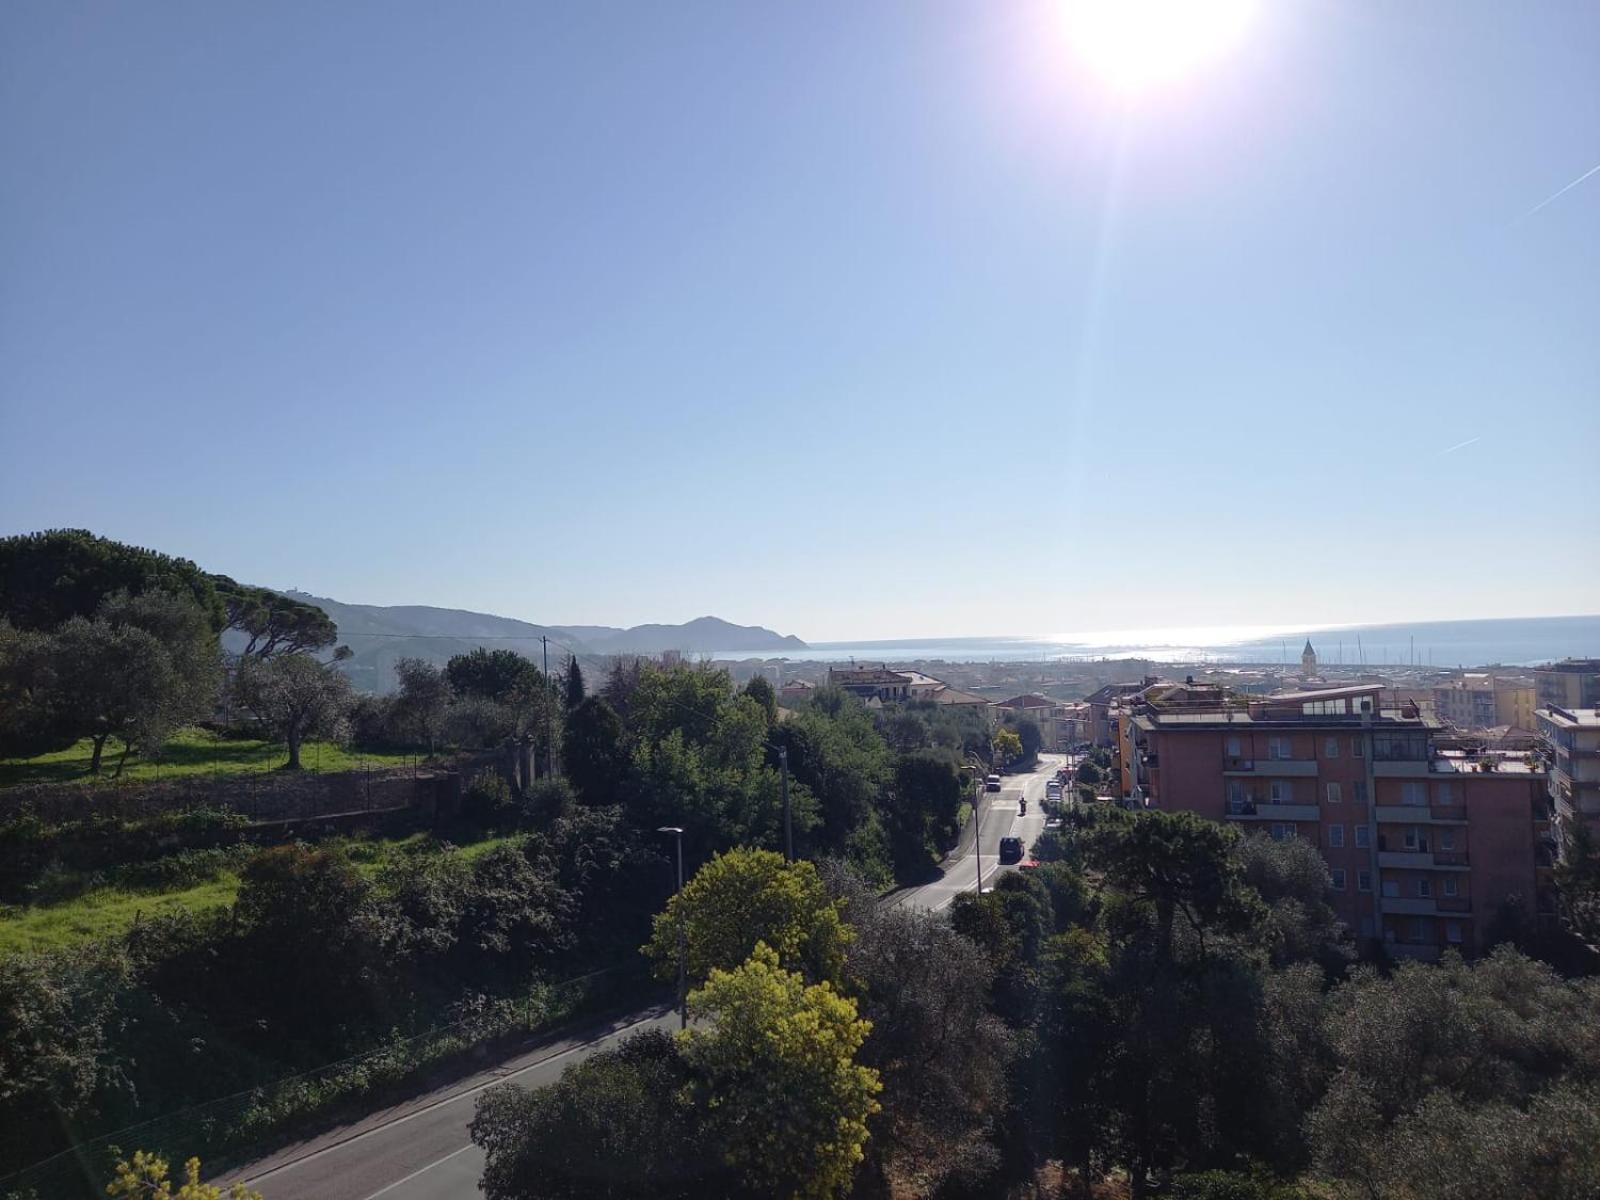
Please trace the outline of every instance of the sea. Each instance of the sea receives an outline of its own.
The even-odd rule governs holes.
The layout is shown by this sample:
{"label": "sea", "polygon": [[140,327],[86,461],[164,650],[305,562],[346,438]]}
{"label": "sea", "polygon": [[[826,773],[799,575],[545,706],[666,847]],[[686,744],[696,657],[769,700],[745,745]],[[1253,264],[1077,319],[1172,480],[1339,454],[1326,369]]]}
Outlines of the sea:
{"label": "sea", "polygon": [[[1600,615],[1359,625],[1207,627],[1106,631],[1052,637],[967,637],[811,643],[808,649],[783,656],[791,661],[946,662],[1081,660],[1136,658],[1161,662],[1270,663],[1298,664],[1303,646],[1309,639],[1323,665],[1529,666],[1570,657],[1600,657]],[[738,659],[754,657],[748,652],[717,653],[713,657]]]}

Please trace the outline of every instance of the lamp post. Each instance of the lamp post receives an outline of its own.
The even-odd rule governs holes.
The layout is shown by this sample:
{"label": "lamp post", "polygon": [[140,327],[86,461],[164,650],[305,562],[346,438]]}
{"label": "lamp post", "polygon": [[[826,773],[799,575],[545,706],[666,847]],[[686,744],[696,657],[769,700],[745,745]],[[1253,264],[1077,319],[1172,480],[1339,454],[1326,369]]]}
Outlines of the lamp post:
{"label": "lamp post", "polygon": [[786,861],[790,862],[794,861],[787,756],[787,747],[780,747],[778,751],[781,769],[783,817]]}
{"label": "lamp post", "polygon": [[981,898],[982,888],[980,822],[979,814],[985,786],[983,781],[979,780],[973,803],[974,845],[973,850],[977,873],[977,893]]}
{"label": "lamp post", "polygon": [[[680,1015],[680,1029],[687,1029],[686,943],[686,935],[684,925],[684,914],[680,906],[677,923],[679,960],[678,1004]],[[681,897],[684,884],[682,837],[684,830],[680,827],[660,827],[656,832],[674,835],[676,840],[677,874],[677,896]]]}

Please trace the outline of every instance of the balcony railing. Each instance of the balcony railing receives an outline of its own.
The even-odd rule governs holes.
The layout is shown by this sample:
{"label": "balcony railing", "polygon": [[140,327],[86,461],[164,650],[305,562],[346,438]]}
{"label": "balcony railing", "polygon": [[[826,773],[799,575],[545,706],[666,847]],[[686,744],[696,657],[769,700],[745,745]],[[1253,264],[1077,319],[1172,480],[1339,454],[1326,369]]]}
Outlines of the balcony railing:
{"label": "balcony railing", "polygon": [[1457,852],[1430,852],[1426,850],[1412,850],[1408,849],[1386,850],[1380,845],[1378,859],[1380,867],[1454,871],[1468,870],[1465,853]]}
{"label": "balcony railing", "polygon": [[1250,758],[1241,756],[1224,756],[1224,773],[1306,777],[1317,775],[1318,767],[1315,759]]}
{"label": "balcony railing", "polygon": [[1381,823],[1430,824],[1447,824],[1462,825],[1467,823],[1466,809],[1462,806],[1380,805],[1376,807],[1376,819]]}
{"label": "balcony railing", "polygon": [[1320,820],[1320,808],[1315,804],[1275,804],[1270,802],[1246,799],[1242,800],[1228,800],[1226,808],[1227,817],[1248,820],[1303,822],[1314,822]]}

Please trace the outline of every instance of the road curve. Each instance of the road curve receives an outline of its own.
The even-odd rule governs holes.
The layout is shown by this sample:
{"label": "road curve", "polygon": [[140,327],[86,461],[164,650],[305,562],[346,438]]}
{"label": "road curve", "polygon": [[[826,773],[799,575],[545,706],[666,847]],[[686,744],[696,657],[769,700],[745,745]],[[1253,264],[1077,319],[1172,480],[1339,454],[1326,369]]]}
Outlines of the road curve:
{"label": "road curve", "polygon": [[[566,1036],[531,1045],[513,1058],[449,1086],[368,1115],[361,1120],[289,1146],[211,1182],[244,1181],[270,1200],[453,1200],[476,1195],[484,1163],[483,1151],[471,1143],[468,1130],[478,1095],[489,1086],[508,1081],[533,1089],[555,1081],[566,1067],[640,1029],[677,1027],[673,1011],[657,1007],[585,1026]],[[999,839],[1015,834],[1029,846],[1042,829],[1045,784],[1063,760],[1058,755],[1044,755],[1034,773],[1008,776],[1000,794],[989,794],[980,810],[979,859],[986,889],[1002,867],[998,862]],[[978,878],[969,836],[945,862],[938,880],[896,893],[887,903],[937,911],[946,907],[959,892],[973,890]],[[1027,797],[1028,815],[1020,816],[1018,800]]]}

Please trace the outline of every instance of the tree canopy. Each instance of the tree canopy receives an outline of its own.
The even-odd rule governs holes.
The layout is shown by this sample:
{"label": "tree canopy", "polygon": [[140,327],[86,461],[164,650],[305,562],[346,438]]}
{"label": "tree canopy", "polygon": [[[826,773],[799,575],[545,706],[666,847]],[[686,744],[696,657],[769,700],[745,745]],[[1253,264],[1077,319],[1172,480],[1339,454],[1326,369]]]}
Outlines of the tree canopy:
{"label": "tree canopy", "polygon": [[49,631],[73,617],[91,618],[114,593],[138,594],[157,590],[186,597],[197,606],[214,632],[222,629],[226,620],[225,607],[212,578],[191,561],[111,540],[81,529],[60,529],[0,538],[0,614],[19,629]]}
{"label": "tree canopy", "polygon": [[821,1198],[841,1195],[849,1186],[868,1137],[868,1121],[878,1110],[879,1072],[855,1061],[870,1024],[859,1018],[855,1002],[835,991],[828,981],[808,986],[800,975],[781,968],[778,954],[763,943],[739,967],[713,970],[705,985],[690,995],[690,1009],[707,1023],[687,1030],[685,1056],[697,1075],[695,1093],[707,1107],[712,1146],[751,1189],[766,1195]]}
{"label": "tree canopy", "polygon": [[240,652],[243,656],[270,657],[279,654],[314,653],[333,645],[337,637],[337,626],[323,609],[267,588],[241,584],[224,575],[211,575],[211,580],[225,607],[226,629],[237,632],[247,639]]}
{"label": "tree canopy", "polygon": [[653,936],[646,949],[664,979],[673,976],[677,969],[680,931],[684,937],[689,979],[702,981],[717,969],[733,969],[749,958],[758,943],[766,945],[786,968],[803,968],[811,978],[837,980],[842,976],[845,952],[852,935],[814,865],[808,861],[786,862],[780,854],[767,850],[735,849],[718,855],[702,867],[656,919]]}

